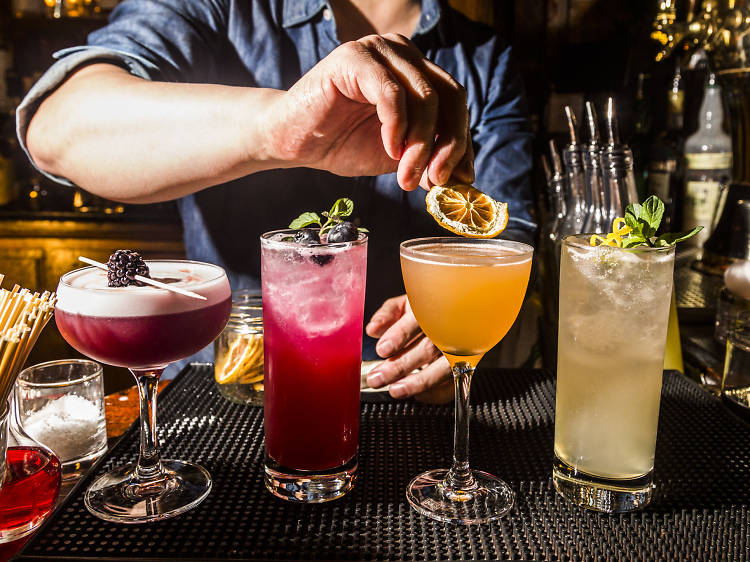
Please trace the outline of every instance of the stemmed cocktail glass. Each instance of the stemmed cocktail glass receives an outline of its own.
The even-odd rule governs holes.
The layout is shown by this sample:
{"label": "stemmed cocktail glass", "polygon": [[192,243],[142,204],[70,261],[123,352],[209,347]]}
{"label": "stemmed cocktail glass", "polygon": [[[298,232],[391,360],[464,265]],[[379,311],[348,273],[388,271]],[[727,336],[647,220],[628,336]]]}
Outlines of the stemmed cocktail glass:
{"label": "stemmed cocktail glass", "polygon": [[404,282],[411,307],[421,328],[449,361],[452,369],[455,387],[454,459],[451,469],[430,470],[415,477],[407,487],[407,500],[419,513],[437,520],[456,523],[483,523],[499,518],[510,510],[513,504],[513,492],[505,482],[485,472],[471,470],[469,466],[469,395],[471,380],[476,366],[485,353],[502,339],[515,321],[525,295],[531,268],[533,249],[526,244],[498,239],[455,238],[425,238],[406,241],[401,244],[400,253]]}
{"label": "stemmed cocktail glass", "polygon": [[226,324],[231,307],[231,294],[226,274],[222,268],[209,264],[187,261],[154,260],[146,262],[152,278],[203,296],[205,301],[150,286],[107,287],[107,272],[93,267],[88,267],[69,272],[62,277],[57,289],[56,323],[65,340],[83,354],[106,364],[130,368],[137,382],[140,401],[140,451],[137,463],[119,467],[98,478],[86,492],[85,503],[90,512],[103,519],[123,523],[140,523],[172,517],[191,509],[207,496],[211,488],[211,480],[207,471],[197,464],[159,458],[156,428],[156,391],[159,378],[167,364],[195,353],[215,339]]}

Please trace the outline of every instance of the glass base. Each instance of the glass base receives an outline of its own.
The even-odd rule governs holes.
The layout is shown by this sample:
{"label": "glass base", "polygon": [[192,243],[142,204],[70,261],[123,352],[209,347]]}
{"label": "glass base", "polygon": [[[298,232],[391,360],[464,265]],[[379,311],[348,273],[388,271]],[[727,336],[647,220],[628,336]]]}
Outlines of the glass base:
{"label": "glass base", "polygon": [[278,497],[290,501],[304,503],[320,503],[334,500],[343,496],[351,490],[356,479],[358,464],[357,455],[343,465],[326,471],[310,471],[294,470],[279,465],[266,455],[265,468],[265,485],[269,492]]}
{"label": "glass base", "polygon": [[654,491],[653,478],[653,470],[640,478],[623,480],[602,478],[580,472],[555,456],[555,462],[553,470],[553,481],[555,488],[560,495],[576,505],[588,509],[608,513],[618,513],[627,512],[643,508],[650,503]]}
{"label": "glass base", "polygon": [[137,484],[130,481],[136,467],[134,463],[119,467],[97,479],[88,489],[85,496],[85,505],[92,514],[107,521],[130,524],[151,522],[176,516],[195,507],[208,496],[212,485],[209,473],[202,466],[182,461],[161,459],[166,479],[147,484]]}
{"label": "glass base", "polygon": [[413,508],[422,515],[439,521],[460,524],[476,524],[485,523],[498,519],[508,513],[514,504],[514,493],[505,482],[485,472],[479,471],[470,471],[476,483],[471,488],[458,490],[450,489],[444,482],[449,469],[437,469],[420,474],[409,483],[406,492],[407,499]]}
{"label": "glass base", "polygon": [[[27,536],[32,533],[45,521],[46,517],[40,517],[16,527],[8,529],[0,529],[0,545],[14,542]],[[2,552],[0,550],[0,560],[6,560],[2,556]]]}
{"label": "glass base", "polygon": [[63,484],[69,483],[71,487],[77,483],[99,459],[108,451],[106,440],[102,447],[88,455],[71,460],[68,460],[62,463],[62,476]]}

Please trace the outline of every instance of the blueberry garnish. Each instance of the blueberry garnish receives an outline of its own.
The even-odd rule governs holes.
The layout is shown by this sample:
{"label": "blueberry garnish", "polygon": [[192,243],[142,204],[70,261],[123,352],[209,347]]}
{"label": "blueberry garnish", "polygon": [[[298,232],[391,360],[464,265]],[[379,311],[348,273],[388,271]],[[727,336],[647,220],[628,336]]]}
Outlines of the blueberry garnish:
{"label": "blueberry garnish", "polygon": [[359,234],[356,226],[352,222],[346,221],[342,221],[331,228],[328,234],[327,243],[337,243],[354,241],[358,239]]}
{"label": "blueberry garnish", "polygon": [[300,244],[306,245],[319,244],[320,242],[318,231],[313,229],[303,229],[296,232],[294,236],[294,242]]}
{"label": "blueberry garnish", "polygon": [[310,260],[320,266],[325,266],[333,260],[334,256],[329,254],[322,254],[320,255],[316,255],[310,256]]}

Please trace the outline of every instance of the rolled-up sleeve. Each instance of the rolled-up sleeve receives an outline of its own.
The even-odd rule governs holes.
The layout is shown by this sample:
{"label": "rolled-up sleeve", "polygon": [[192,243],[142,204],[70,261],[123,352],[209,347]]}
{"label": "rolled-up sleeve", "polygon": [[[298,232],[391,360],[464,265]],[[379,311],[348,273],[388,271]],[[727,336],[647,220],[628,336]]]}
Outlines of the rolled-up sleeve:
{"label": "rolled-up sleeve", "polygon": [[[126,0],[118,5],[111,15],[108,25],[90,34],[86,45],[62,50],[54,54],[56,61],[41,77],[23,99],[16,112],[16,129],[20,145],[34,166],[26,144],[26,136],[30,121],[44,99],[57,89],[70,75],[84,66],[101,62],[114,64],[143,79],[166,81],[211,82],[215,77],[216,61],[227,48],[226,32],[227,6],[218,0]],[[57,183],[71,185],[70,180],[38,170]]]}

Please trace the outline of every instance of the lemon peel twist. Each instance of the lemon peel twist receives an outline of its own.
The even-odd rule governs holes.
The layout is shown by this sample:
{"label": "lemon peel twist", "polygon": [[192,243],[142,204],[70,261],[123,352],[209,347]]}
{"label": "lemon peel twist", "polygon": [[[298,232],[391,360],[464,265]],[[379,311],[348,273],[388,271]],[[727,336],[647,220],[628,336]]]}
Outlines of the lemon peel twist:
{"label": "lemon peel twist", "polygon": [[606,238],[597,234],[592,235],[590,239],[590,246],[604,245],[614,247],[622,247],[622,238],[631,232],[631,227],[626,225],[624,217],[618,217],[613,221],[612,228],[612,232],[606,234]]}

